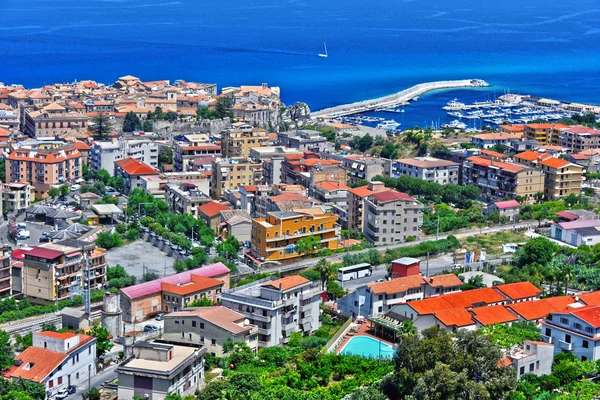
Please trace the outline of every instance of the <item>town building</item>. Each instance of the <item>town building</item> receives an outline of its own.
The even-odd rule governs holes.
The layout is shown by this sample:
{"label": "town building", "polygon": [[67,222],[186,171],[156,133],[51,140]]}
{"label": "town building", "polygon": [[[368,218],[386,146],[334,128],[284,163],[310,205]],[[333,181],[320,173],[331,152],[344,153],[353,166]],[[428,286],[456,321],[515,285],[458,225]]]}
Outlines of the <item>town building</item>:
{"label": "town building", "polygon": [[459,171],[460,165],[457,163],[432,157],[415,157],[412,158],[393,160],[391,170],[391,178],[397,178],[405,175],[440,184],[458,184]]}
{"label": "town building", "polygon": [[488,149],[500,145],[510,147],[512,141],[516,139],[522,139],[522,135],[518,133],[513,133],[500,132],[496,133],[484,133],[473,135],[471,139],[471,144],[479,148],[484,149]]}
{"label": "town building", "polygon": [[533,123],[531,124],[526,124],[524,130],[525,138],[531,140],[536,140],[541,145],[558,145],[560,142],[560,130],[564,128],[568,128],[568,126],[566,125],[555,123]]}
{"label": "town building", "polygon": [[306,188],[311,188],[316,184],[323,181],[333,181],[346,182],[346,176],[347,172],[341,166],[341,162],[337,160],[321,159],[316,153],[306,152],[303,154],[285,155],[281,167],[281,182],[287,184],[300,185]]}
{"label": "town building", "polygon": [[255,325],[249,324],[245,315],[221,306],[214,307],[207,307],[187,308],[177,312],[166,314],[164,318],[164,339],[170,342],[193,345],[201,345],[209,354],[218,357],[224,357],[223,345],[229,342],[238,343],[246,343],[255,354],[258,350],[258,329]]}
{"label": "town building", "polygon": [[[388,312],[392,307],[396,305],[446,293],[457,292],[464,283],[454,274],[442,275],[426,278],[419,274],[392,279],[388,281],[368,284],[360,287],[351,293],[338,300],[338,310],[343,315],[355,318],[359,315],[368,316],[377,315]],[[359,300],[364,297],[364,303]]]}
{"label": "town building", "polygon": [[176,171],[190,171],[194,169],[193,163],[195,159],[206,157],[221,157],[221,146],[210,142],[210,138],[205,134],[191,134],[184,136],[184,140],[176,143],[173,147],[173,163]]}
{"label": "town building", "polygon": [[600,147],[600,130],[583,126],[571,126],[560,129],[559,134],[559,145],[568,149],[572,153],[579,153],[586,150],[599,149]]}
{"label": "town building", "polygon": [[421,227],[423,222],[423,218],[422,214],[423,204],[407,194],[394,191],[385,191],[372,194],[366,197],[364,201],[364,224],[363,231],[366,238],[376,246],[405,242],[409,237],[417,238],[421,232]]}
{"label": "town building", "polygon": [[[202,298],[203,292],[208,299],[217,300],[220,296],[221,292],[229,288],[230,271],[223,263],[215,263],[195,269],[120,289],[120,305],[124,322],[132,323],[144,320],[149,315],[154,313],[179,311],[184,308],[185,304]],[[183,294],[172,293],[168,295],[164,290],[180,290],[187,292]],[[213,280],[218,280],[222,282],[221,287]],[[167,285],[163,289],[163,283]]]}
{"label": "town building", "polygon": [[117,140],[107,141],[97,141],[91,146],[90,153],[90,168],[97,173],[100,169],[104,169],[110,173],[113,171],[115,161],[129,158],[133,158],[146,164],[154,168],[158,168],[159,142],[153,140],[143,139],[139,139],[139,137],[122,137]]}
{"label": "town building", "polygon": [[570,352],[576,356],[580,361],[596,361],[600,359],[600,342],[598,339],[600,336],[600,305],[591,305],[587,306],[551,312],[541,321],[541,330],[543,341],[554,344],[554,353],[565,352]]}
{"label": "town building", "polygon": [[[270,87],[266,82],[259,86],[242,86],[235,88],[223,88],[221,92],[222,96],[231,96],[234,104],[232,111],[235,119],[244,121],[253,125],[261,126],[265,128],[272,126],[277,126],[279,122],[279,116],[281,103],[280,98],[280,87]],[[213,99],[211,101],[217,101]]]}
{"label": "town building", "polygon": [[94,243],[68,239],[56,242],[41,244],[24,251],[22,275],[23,281],[23,294],[33,300],[42,301],[49,301],[64,300],[81,293],[88,280],[88,274],[85,265],[87,259],[90,287],[96,289],[103,289],[106,281],[106,251],[96,247]]}
{"label": "town building", "polygon": [[2,206],[9,213],[15,213],[30,207],[32,200],[32,192],[31,185],[26,182],[17,182],[13,183],[8,183],[2,184],[1,188]]}
{"label": "town building", "polygon": [[0,247],[0,298],[11,296],[13,294],[12,285],[12,273],[11,252],[12,250],[10,246],[6,245]]}
{"label": "town building", "polygon": [[584,179],[583,174],[583,167],[558,158],[548,158],[539,163],[543,171],[545,177],[544,192],[544,197],[548,200],[564,197],[572,194],[577,195],[581,194],[582,184]]}
{"label": "town building", "polygon": [[219,234],[221,221],[222,223],[221,211],[231,210],[231,208],[217,201],[213,200],[204,204],[198,208],[198,218],[203,220],[206,224],[209,227],[217,234]]}
{"label": "town building", "polygon": [[570,222],[560,222],[552,225],[551,228],[550,237],[561,242],[577,247],[584,244],[590,246],[600,243],[600,219],[590,219],[588,220],[578,220]]}
{"label": "town building", "polygon": [[241,123],[227,130],[226,130],[221,133],[221,140],[222,156],[228,158],[237,157],[248,158],[250,155],[250,151],[252,148],[268,146],[269,144],[269,137],[267,132],[261,128],[255,128],[250,124]]}
{"label": "town building", "polygon": [[384,191],[390,191],[390,188],[386,188],[383,182],[371,181],[367,185],[350,189],[348,192],[348,198],[347,219],[348,229],[363,232],[364,228],[364,202],[365,198],[372,194]]}
{"label": "town building", "polygon": [[266,218],[257,218],[253,220],[250,252],[245,254],[256,264],[269,263],[278,263],[282,261],[301,257],[303,254],[298,252],[296,245],[300,240],[310,236],[317,237],[323,249],[334,250],[338,248],[339,232],[336,215],[330,214],[319,214],[313,215],[289,211],[285,212],[269,212]]}
{"label": "town building", "polygon": [[71,385],[77,385],[86,382],[92,377],[96,375],[96,338],[87,335],[68,332],[62,333],[47,331],[33,333],[32,345],[19,354],[15,360],[15,364],[2,374],[9,380],[26,379],[43,385],[49,397],[55,396],[61,389],[65,389]]}
{"label": "town building", "polygon": [[24,108],[25,123],[23,127],[23,132],[27,135],[33,138],[57,138],[76,137],[85,133],[88,125],[88,117],[67,107],[54,103],[43,105]]}
{"label": "town building", "polygon": [[177,214],[189,214],[198,219],[198,208],[212,200],[209,197],[199,190],[198,190],[194,184],[180,183],[167,183],[165,186],[165,199],[172,213]]}
{"label": "town building", "polygon": [[511,222],[515,222],[520,214],[520,210],[521,204],[516,200],[507,200],[503,201],[498,201],[491,204],[483,210],[488,215],[498,211],[500,217],[505,217]]}
{"label": "town building", "polygon": [[118,379],[118,398],[122,400],[133,400],[137,398],[144,398],[152,400],[164,400],[168,394],[177,394],[182,396],[191,395],[199,390],[204,381],[204,356],[207,350],[198,346],[186,346],[155,342],[142,341],[134,344],[132,351],[132,355],[119,365],[117,369]]}
{"label": "town building", "polygon": [[335,204],[339,205],[347,203],[348,193],[350,189],[345,183],[338,181],[322,181],[315,184],[313,188],[309,192],[311,193],[311,197],[319,202],[329,204]]}
{"label": "town building", "polygon": [[6,157],[6,183],[27,182],[33,186],[35,195],[38,198],[46,196],[48,191],[53,185],[58,185],[81,178],[82,168],[81,153],[71,145],[66,145],[59,148],[20,148],[16,149]]}
{"label": "town building", "polygon": [[467,185],[471,184],[480,188],[483,198],[487,201],[502,199],[507,197],[512,198],[519,196],[532,202],[535,194],[543,191],[544,185],[544,177],[541,171],[536,168],[532,168],[522,164],[503,162],[498,162],[476,156],[472,156],[466,160],[463,166],[462,185]]}
{"label": "town building", "polygon": [[392,261],[391,266],[391,277],[392,279],[409,276],[418,275],[420,274],[420,260],[416,258],[408,257],[403,257]]}
{"label": "town building", "polygon": [[328,153],[333,152],[335,148],[333,143],[329,142],[320,132],[309,130],[298,130],[294,132],[288,132],[278,133],[279,144],[285,147],[297,149],[301,151],[310,151],[316,153]]}
{"label": "town building", "polygon": [[519,381],[524,374],[532,374],[538,376],[548,375],[552,373],[552,365],[554,357],[554,345],[548,343],[537,341],[525,340],[519,348],[513,351],[501,360],[501,364],[505,366],[510,366],[516,369],[517,377]]}
{"label": "town building", "polygon": [[377,176],[390,177],[391,161],[383,158],[371,157],[355,155],[344,156],[342,160],[342,166],[347,172],[347,183],[351,185],[365,180],[370,181]]}
{"label": "town building", "polygon": [[142,177],[154,176],[158,177],[159,173],[152,167],[134,158],[126,158],[114,162],[114,178],[122,177],[125,183],[124,194],[128,195],[132,191],[137,188],[143,188],[143,184]]}
{"label": "town building", "polygon": [[244,210],[223,210],[220,212],[222,221],[220,228],[221,235],[225,240],[228,236],[232,236],[242,243],[249,244],[251,239],[252,225],[252,219],[249,213]]}
{"label": "town building", "polygon": [[248,159],[238,158],[223,160],[215,160],[212,164],[212,168],[210,190],[210,197],[215,200],[219,200],[227,189],[236,189],[240,186],[251,185],[258,185],[262,183],[263,173],[262,163],[252,161]]}
{"label": "town building", "polygon": [[321,326],[319,309],[322,290],[318,284],[314,284],[307,279],[297,275],[276,279],[270,277],[223,292],[221,305],[244,315],[252,325],[256,325],[258,329],[258,346],[262,348],[275,346],[288,343],[293,333],[299,332],[303,335],[310,335]]}

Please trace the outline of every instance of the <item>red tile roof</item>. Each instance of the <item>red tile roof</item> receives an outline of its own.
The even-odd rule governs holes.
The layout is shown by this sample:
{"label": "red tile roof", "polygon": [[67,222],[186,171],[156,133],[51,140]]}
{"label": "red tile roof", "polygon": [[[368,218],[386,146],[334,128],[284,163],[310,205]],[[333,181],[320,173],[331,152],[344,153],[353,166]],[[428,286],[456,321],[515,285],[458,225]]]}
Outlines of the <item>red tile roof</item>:
{"label": "red tile roof", "polygon": [[293,275],[286,277],[282,278],[268,282],[263,283],[261,286],[270,286],[275,288],[280,289],[284,291],[306,283],[311,282],[309,280],[299,275]]}
{"label": "red tile roof", "polygon": [[90,150],[91,148],[89,145],[83,142],[79,141],[75,141],[73,144],[74,147],[79,150]]}
{"label": "red tile roof", "polygon": [[511,208],[520,207],[520,203],[516,200],[506,200],[508,201],[503,201],[495,202],[496,207],[500,209],[506,209]]}
{"label": "red tile roof", "polygon": [[543,160],[548,158],[552,158],[552,156],[548,154],[544,154],[529,150],[515,155],[515,160],[519,161],[519,159],[528,161],[530,162]]}
{"label": "red tile roof", "polygon": [[548,158],[548,159],[541,161],[540,164],[541,165],[547,166],[553,168],[562,168],[571,164],[569,161],[564,160],[557,158]]}
{"label": "red tile roof", "polygon": [[66,332],[62,333],[50,331],[43,331],[45,332],[40,332],[37,334],[44,336],[57,339],[64,340],[72,338],[78,335],[75,334],[70,332]]}
{"label": "red tile roof", "polygon": [[472,325],[476,324],[475,323],[472,318],[472,314],[464,308],[456,308],[452,309],[441,311],[435,314],[435,317],[447,327],[453,327],[451,326],[462,327]]}
{"label": "red tile roof", "polygon": [[575,316],[586,322],[596,328],[600,328],[600,306],[596,305],[592,306],[588,306],[573,310],[568,312]]}
{"label": "red tile roof", "polygon": [[533,297],[537,297],[541,295],[542,291],[530,282],[516,282],[518,283],[506,284],[497,286],[494,288],[509,298],[513,300],[519,300],[528,298]]}
{"label": "red tile roof", "polygon": [[482,325],[485,326],[504,323],[510,322],[518,320],[518,317],[513,314],[502,305],[497,305],[495,306],[488,306],[478,307],[470,310],[474,319]]}
{"label": "red tile roof", "polygon": [[211,218],[216,216],[220,214],[221,211],[230,210],[232,209],[230,208],[225,205],[213,200],[211,202],[203,204],[202,206],[198,207],[198,210],[208,217]]}
{"label": "red tile roof", "polygon": [[455,307],[469,307],[478,304],[493,304],[502,302],[506,300],[504,296],[503,296],[492,288],[482,288],[478,289],[475,289],[463,292],[453,293],[447,294],[443,296],[447,301]]}
{"label": "red tile roof", "polygon": [[412,275],[378,283],[372,283],[367,285],[371,288],[373,293],[377,294],[384,293],[398,293],[405,292],[409,289],[417,288],[425,284],[425,279],[420,275]]}
{"label": "red tile roof", "polygon": [[200,292],[209,289],[223,286],[224,282],[220,280],[212,278],[197,276],[192,276],[192,282],[187,283],[183,284],[175,284],[167,282],[162,282],[161,285],[162,291],[163,291],[179,295],[185,295]]}
{"label": "red tile roof", "polygon": [[566,211],[558,211],[560,212],[555,212],[555,216],[556,215],[562,218],[566,219],[570,221],[574,221],[578,219],[579,217],[578,215],[570,213]]}
{"label": "red tile roof", "polygon": [[528,128],[539,130],[546,129],[555,129],[557,130],[565,128],[570,128],[568,127],[570,126],[561,124],[555,123],[536,123],[532,124],[526,124],[525,127]]}
{"label": "red tile roof", "polygon": [[426,280],[431,287],[448,287],[461,286],[464,282],[459,279],[455,274],[445,274],[426,278]]}
{"label": "red tile roof", "polygon": [[157,175],[159,174],[155,169],[141,161],[137,160],[133,158],[128,158],[120,160],[114,162],[117,166],[130,175]]}
{"label": "red tile roof", "polygon": [[579,300],[587,305],[600,305],[600,291],[594,291],[596,292],[592,292],[581,294],[580,293],[577,297]]}
{"label": "red tile roof", "polygon": [[32,250],[28,250],[23,253],[26,255],[45,259],[49,259],[51,260],[59,257],[64,254],[61,252],[47,249],[38,247],[33,247]]}
{"label": "red tile roof", "polygon": [[22,364],[18,366],[14,366],[4,372],[4,376],[11,378],[20,378],[40,383],[66,359],[69,354],[60,353],[48,350],[30,346],[15,359],[22,360]]}
{"label": "red tile roof", "polygon": [[470,161],[474,164],[486,167],[490,167],[492,166],[503,170],[508,172],[517,173],[522,171],[526,168],[520,165],[511,163],[496,161],[476,156],[468,157],[468,161]]}
{"label": "red tile roof", "polygon": [[373,198],[382,203],[385,203],[398,200],[405,200],[414,201],[415,199],[407,194],[391,190],[389,191],[383,191],[374,193],[369,196]]}
{"label": "red tile roof", "polygon": [[550,312],[561,311],[565,310],[569,304],[576,302],[572,296],[559,296],[559,297],[515,303],[507,305],[506,307],[527,321],[534,321],[546,317]]}
{"label": "red tile roof", "polygon": [[338,181],[322,181],[315,184],[316,189],[317,188],[321,188],[328,191],[341,190],[348,190],[351,188],[349,187],[343,183]]}
{"label": "red tile roof", "polygon": [[486,149],[482,149],[480,153],[485,155],[490,156],[495,158],[506,159],[508,158],[508,155],[498,152]]}

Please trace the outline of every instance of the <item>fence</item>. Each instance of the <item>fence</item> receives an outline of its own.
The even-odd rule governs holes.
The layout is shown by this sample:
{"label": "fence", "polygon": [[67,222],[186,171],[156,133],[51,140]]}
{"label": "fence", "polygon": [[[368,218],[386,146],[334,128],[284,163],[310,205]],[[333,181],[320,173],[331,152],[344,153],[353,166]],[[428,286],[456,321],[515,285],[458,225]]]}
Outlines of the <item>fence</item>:
{"label": "fence", "polygon": [[341,338],[343,338],[348,331],[352,322],[352,318],[348,318],[348,319],[329,341],[322,349],[321,352],[324,354],[328,353],[331,349],[335,347],[335,346]]}

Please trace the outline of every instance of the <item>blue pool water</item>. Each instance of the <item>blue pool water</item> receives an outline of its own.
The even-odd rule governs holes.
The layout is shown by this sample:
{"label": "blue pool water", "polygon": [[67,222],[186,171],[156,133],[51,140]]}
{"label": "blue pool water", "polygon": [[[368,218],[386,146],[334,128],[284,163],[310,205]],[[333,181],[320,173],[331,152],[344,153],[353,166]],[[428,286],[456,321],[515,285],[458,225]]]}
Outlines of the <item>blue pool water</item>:
{"label": "blue pool water", "polygon": [[[364,357],[377,358],[381,355],[381,358],[391,358],[394,353],[394,349],[388,344],[380,341],[367,336],[355,336],[350,339],[341,351],[341,354],[350,355],[359,355]],[[379,352],[381,348],[381,353]]]}

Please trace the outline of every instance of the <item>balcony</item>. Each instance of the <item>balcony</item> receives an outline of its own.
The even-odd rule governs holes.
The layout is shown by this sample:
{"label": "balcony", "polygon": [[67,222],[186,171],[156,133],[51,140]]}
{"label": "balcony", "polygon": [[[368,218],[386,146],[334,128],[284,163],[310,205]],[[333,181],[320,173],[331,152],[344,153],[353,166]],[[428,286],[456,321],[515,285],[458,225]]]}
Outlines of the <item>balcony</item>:
{"label": "balcony", "polygon": [[572,350],[572,343],[568,343],[564,341],[560,340],[559,339],[558,347],[563,350],[570,351]]}
{"label": "balcony", "polygon": [[242,311],[238,311],[245,315],[249,318],[257,321],[266,322],[271,322],[271,316],[268,315],[266,316],[257,313],[257,314],[250,312]]}
{"label": "balcony", "polygon": [[257,328],[257,333],[260,334],[266,335],[270,335],[270,333],[271,333],[269,329],[263,328]]}
{"label": "balcony", "polygon": [[277,237],[267,238],[266,241],[269,242],[283,240],[298,238],[306,236],[323,234],[324,233],[332,232],[336,232],[336,228],[332,228],[320,230],[316,230],[313,232],[308,231],[302,233],[298,233],[294,235],[284,235]]}
{"label": "balcony", "polygon": [[264,347],[268,347],[269,346],[268,342],[259,340],[258,342],[258,346],[264,348]]}

